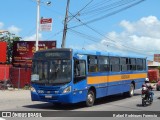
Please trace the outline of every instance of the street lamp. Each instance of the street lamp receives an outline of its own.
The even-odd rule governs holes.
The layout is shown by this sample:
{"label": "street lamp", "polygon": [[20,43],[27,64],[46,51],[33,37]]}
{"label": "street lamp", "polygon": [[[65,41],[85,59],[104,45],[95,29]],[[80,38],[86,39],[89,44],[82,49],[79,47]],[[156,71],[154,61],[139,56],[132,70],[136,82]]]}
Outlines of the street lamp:
{"label": "street lamp", "polygon": [[38,44],[39,34],[39,30],[40,16],[40,0],[37,0],[37,15],[36,28],[36,51],[38,51]]}
{"label": "street lamp", "polygon": [[[40,23],[40,8],[41,0],[37,0],[37,14],[36,27],[36,51],[38,51],[38,47],[39,33],[39,29],[40,25],[39,27]],[[49,6],[50,4],[51,6],[51,1],[49,1],[45,3]]]}
{"label": "street lamp", "polygon": [[51,5],[51,1],[47,1],[49,2],[46,2],[46,5],[50,6]]}

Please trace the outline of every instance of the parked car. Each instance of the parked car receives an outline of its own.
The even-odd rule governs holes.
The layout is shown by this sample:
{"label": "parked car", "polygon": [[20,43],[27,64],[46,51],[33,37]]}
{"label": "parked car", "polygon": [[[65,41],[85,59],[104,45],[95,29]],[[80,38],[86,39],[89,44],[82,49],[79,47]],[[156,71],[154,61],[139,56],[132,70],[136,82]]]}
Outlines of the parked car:
{"label": "parked car", "polygon": [[157,83],[156,87],[157,91],[160,91],[160,79]]}

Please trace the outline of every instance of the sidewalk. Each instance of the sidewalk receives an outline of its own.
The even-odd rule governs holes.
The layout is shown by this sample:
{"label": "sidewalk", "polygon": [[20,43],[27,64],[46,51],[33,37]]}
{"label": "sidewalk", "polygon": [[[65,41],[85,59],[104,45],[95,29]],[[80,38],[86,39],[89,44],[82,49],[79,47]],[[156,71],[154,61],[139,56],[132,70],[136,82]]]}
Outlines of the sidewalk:
{"label": "sidewalk", "polygon": [[11,100],[17,100],[26,99],[30,99],[30,90],[26,90],[18,89],[20,90],[16,89],[11,89],[13,90],[0,90],[0,100],[1,102]]}
{"label": "sidewalk", "polygon": [[19,89],[21,90],[0,90],[0,110],[6,110],[11,109],[15,110],[25,105],[30,104],[34,104],[31,100],[30,90],[25,90]]}

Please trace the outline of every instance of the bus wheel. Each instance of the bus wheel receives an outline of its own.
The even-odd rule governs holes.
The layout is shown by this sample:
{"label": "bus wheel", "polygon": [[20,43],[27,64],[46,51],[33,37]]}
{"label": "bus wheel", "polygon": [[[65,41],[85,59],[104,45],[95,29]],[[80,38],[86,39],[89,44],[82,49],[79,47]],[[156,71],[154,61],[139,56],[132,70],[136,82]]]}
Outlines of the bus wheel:
{"label": "bus wheel", "polygon": [[130,91],[128,92],[128,96],[131,97],[134,95],[134,85],[132,84],[130,84]]}
{"label": "bus wheel", "polygon": [[86,103],[87,107],[89,107],[93,106],[95,99],[95,95],[93,91],[91,90],[89,90],[87,96]]}

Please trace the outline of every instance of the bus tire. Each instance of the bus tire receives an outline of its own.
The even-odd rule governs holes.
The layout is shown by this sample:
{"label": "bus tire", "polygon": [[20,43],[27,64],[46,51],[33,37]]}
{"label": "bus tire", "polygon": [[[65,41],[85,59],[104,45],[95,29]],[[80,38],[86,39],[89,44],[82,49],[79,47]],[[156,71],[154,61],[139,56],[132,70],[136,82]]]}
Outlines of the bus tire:
{"label": "bus tire", "polygon": [[89,107],[93,106],[95,101],[95,95],[94,91],[90,90],[89,89],[87,96],[86,102],[86,106]]}
{"label": "bus tire", "polygon": [[130,97],[134,96],[134,86],[131,82],[130,87],[130,89],[128,93],[128,97]]}

